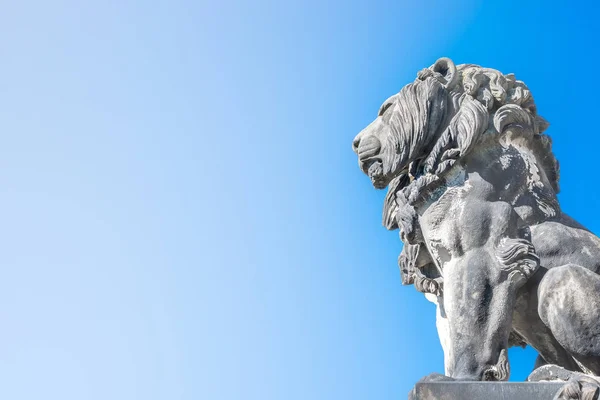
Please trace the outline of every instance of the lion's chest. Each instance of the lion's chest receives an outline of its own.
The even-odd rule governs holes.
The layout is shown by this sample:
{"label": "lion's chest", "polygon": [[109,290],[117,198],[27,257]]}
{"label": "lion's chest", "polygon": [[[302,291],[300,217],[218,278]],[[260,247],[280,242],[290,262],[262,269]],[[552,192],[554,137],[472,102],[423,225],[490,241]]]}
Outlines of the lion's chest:
{"label": "lion's chest", "polygon": [[436,196],[432,196],[429,202],[418,209],[419,215],[419,221],[428,250],[440,268],[452,259],[463,256],[465,252],[472,248],[484,245],[489,236],[489,232],[481,230],[492,221],[486,222],[491,216],[483,198],[489,191],[489,184],[477,177],[468,177],[464,171],[460,171],[450,177],[447,184]]}

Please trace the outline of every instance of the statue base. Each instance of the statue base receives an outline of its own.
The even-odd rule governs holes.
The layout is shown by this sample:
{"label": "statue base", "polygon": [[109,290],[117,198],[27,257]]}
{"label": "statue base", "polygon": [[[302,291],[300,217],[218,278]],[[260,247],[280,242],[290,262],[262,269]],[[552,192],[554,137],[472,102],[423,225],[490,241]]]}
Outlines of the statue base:
{"label": "statue base", "polygon": [[554,396],[564,384],[564,382],[486,382],[445,381],[441,382],[432,382],[416,383],[414,390],[414,397],[410,400],[509,400],[552,400]]}

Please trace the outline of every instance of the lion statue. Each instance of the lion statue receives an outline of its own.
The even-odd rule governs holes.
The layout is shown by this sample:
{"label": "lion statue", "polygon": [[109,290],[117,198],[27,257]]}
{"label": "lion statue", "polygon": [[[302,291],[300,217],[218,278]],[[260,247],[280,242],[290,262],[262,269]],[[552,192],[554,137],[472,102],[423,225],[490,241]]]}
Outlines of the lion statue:
{"label": "lion statue", "polygon": [[549,124],[538,115],[534,100],[527,86],[512,75],[470,64],[456,65],[448,58],[441,58],[434,65],[419,72],[416,79],[383,103],[375,120],[355,137],[353,145],[360,167],[377,189],[389,188],[384,202],[383,223],[390,230],[399,229],[404,246],[399,258],[402,282],[413,285],[437,305],[437,328],[444,353],[445,375],[431,375],[428,379],[483,380],[507,380],[510,373],[507,350],[512,345],[531,345],[540,354],[529,380],[568,380],[556,399],[575,395],[597,397],[600,366],[600,239],[563,212],[557,199],[559,168],[551,148],[551,140],[544,132]]}

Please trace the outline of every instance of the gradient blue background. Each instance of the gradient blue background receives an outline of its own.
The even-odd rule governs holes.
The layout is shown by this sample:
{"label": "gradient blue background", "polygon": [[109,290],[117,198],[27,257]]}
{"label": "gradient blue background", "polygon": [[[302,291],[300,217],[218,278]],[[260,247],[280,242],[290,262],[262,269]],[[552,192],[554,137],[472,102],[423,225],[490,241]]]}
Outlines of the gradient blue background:
{"label": "gradient blue background", "polygon": [[[598,170],[598,13],[594,5],[574,2],[415,1],[411,2],[330,1],[256,2],[138,1],[102,1],[4,2],[0,14],[0,217],[0,399],[402,399],[419,377],[444,368],[435,330],[433,306],[411,287],[401,287],[396,261],[402,246],[396,234],[385,231],[380,222],[383,192],[374,190],[359,170],[350,143],[355,134],[374,118],[381,102],[441,56],[450,56],[458,63],[476,63],[514,73],[531,87],[540,111],[552,124],[549,131],[562,166],[562,208],[596,232],[600,232]],[[512,349],[512,379],[524,379],[533,365],[535,351]]]}

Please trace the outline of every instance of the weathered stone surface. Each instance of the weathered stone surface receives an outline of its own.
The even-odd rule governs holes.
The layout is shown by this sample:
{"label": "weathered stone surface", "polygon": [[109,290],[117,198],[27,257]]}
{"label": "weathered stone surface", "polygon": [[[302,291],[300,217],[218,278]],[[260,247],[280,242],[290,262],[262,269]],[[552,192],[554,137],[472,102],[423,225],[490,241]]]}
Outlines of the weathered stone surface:
{"label": "weathered stone surface", "polygon": [[523,382],[432,382],[428,383],[417,383],[415,387],[415,394],[412,400],[504,400],[551,400],[562,387],[562,383],[552,382],[535,383]]}
{"label": "weathered stone surface", "polygon": [[403,284],[411,284],[437,305],[437,328],[444,352],[446,377],[463,381],[507,380],[510,373],[507,350],[512,345],[532,345],[540,354],[537,368],[549,364],[580,374],[561,374],[569,377],[561,398],[576,396],[592,399],[597,395],[598,382],[594,377],[600,374],[600,239],[562,211],[557,198],[559,174],[558,163],[552,152],[550,137],[544,133],[549,124],[538,115],[533,97],[528,87],[512,75],[470,64],[456,65],[449,59],[443,58],[417,74],[417,79],[383,103],[374,121],[356,136],[352,144],[361,168],[377,189],[388,188],[383,211],[383,224],[390,230],[399,229],[404,246],[398,260]]}

